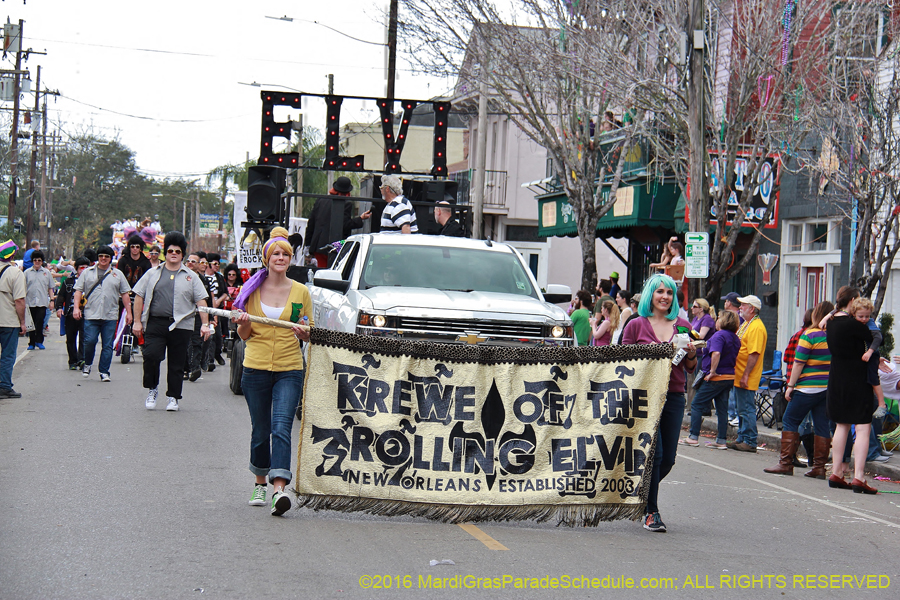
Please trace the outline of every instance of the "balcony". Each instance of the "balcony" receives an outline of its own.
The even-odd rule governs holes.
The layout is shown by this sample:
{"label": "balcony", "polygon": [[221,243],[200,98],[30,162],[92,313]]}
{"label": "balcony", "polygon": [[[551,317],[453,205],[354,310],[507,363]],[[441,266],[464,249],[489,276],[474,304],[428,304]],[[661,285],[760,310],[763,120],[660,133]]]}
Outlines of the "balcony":
{"label": "balcony", "polygon": [[[610,132],[599,138],[601,159],[607,170],[602,180],[597,176],[595,183],[600,189],[601,204],[613,203],[613,208],[600,219],[597,226],[598,232],[603,232],[602,236],[626,237],[636,228],[643,227],[669,229],[673,228],[674,212],[680,190],[672,178],[665,176],[648,177],[648,165],[651,159],[651,145],[646,138],[639,138],[626,154],[620,185],[615,196],[610,196],[611,186],[626,137],[622,129]],[[535,197],[539,204],[539,234],[546,236],[566,236],[577,235],[577,229],[572,208],[557,176],[550,169],[547,179],[524,185],[541,190]]]}
{"label": "balcony", "polygon": [[[485,195],[483,202],[483,211],[487,213],[498,212],[506,212],[506,198],[508,174],[504,171],[486,170]],[[450,179],[458,183],[457,204],[471,205],[470,193],[472,180],[474,176],[474,168],[448,174]]]}

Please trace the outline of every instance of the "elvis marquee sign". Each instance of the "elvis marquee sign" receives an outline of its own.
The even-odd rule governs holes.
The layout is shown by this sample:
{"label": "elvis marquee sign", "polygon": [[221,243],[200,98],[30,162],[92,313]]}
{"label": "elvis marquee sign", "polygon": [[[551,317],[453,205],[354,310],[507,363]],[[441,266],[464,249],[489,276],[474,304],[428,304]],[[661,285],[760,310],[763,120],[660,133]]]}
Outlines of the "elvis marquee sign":
{"label": "elvis marquee sign", "polygon": [[565,523],[594,525],[603,520],[641,517],[646,502],[657,427],[668,386],[673,351],[671,345],[552,348],[502,348],[410,342],[313,329],[305,388],[295,490],[304,506],[391,515],[408,514],[453,522],[499,519],[558,518]]}

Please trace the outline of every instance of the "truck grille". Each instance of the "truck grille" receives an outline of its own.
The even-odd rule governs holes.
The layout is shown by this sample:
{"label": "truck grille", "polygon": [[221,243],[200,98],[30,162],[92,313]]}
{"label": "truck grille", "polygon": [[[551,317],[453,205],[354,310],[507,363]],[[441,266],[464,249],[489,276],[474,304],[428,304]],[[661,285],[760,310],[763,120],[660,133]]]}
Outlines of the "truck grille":
{"label": "truck grille", "polygon": [[466,331],[476,331],[482,336],[504,338],[544,338],[543,327],[539,324],[516,322],[481,321],[461,319],[435,319],[416,317],[401,317],[399,329],[404,331],[453,336],[464,335]]}

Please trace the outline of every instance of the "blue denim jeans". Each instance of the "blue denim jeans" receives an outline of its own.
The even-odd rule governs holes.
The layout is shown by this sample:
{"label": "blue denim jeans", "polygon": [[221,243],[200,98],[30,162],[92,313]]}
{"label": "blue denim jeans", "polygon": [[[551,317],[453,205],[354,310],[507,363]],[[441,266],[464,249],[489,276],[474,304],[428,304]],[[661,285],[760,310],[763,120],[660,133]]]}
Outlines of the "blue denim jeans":
{"label": "blue denim jeans", "polygon": [[748,390],[735,386],[734,391],[738,414],[740,421],[736,442],[743,442],[755,448],[757,445],[757,439],[758,435],[756,413],[755,392],[752,390]]}
{"label": "blue denim jeans", "polygon": [[12,389],[13,385],[12,380],[12,375],[17,353],[18,335],[20,331],[20,327],[0,327],[0,388],[5,389]]}
{"label": "blue denim jeans", "polygon": [[647,505],[645,515],[659,511],[657,502],[660,482],[666,477],[674,465],[677,452],[677,447],[682,425],[686,403],[685,393],[668,392],[659,423]]}
{"label": "blue denim jeans", "polygon": [[735,398],[735,394],[733,387],[729,395],[728,404],[728,418],[733,419],[738,417],[737,404]]}
{"label": "blue denim jeans", "polygon": [[101,351],[98,368],[100,373],[109,374],[113,355],[113,345],[117,324],[117,320],[85,320],[84,327],[85,342],[84,349],[84,358],[85,364],[89,366],[93,364],[98,338],[102,339]]}
{"label": "blue denim jeans", "polygon": [[292,476],[291,467],[291,436],[294,417],[301,398],[305,373],[301,370],[278,372],[260,370],[244,367],[241,383],[250,414],[252,426],[249,469],[256,476],[268,476],[269,483],[274,483],[275,478],[281,478],[290,483]]}
{"label": "blue denim jeans", "polygon": [[813,425],[815,435],[822,437],[831,437],[826,408],[826,390],[811,394],[804,393],[794,390],[791,395],[791,399],[783,416],[783,432],[799,432],[800,425],[808,413],[812,414]]}
{"label": "blue denim jeans", "polygon": [[705,381],[697,392],[692,401],[691,408],[691,422],[689,434],[690,439],[698,440],[704,412],[710,409],[711,402],[715,402],[717,421],[717,443],[724,444],[726,440],[728,421],[728,398],[733,387],[733,380],[725,381]]}

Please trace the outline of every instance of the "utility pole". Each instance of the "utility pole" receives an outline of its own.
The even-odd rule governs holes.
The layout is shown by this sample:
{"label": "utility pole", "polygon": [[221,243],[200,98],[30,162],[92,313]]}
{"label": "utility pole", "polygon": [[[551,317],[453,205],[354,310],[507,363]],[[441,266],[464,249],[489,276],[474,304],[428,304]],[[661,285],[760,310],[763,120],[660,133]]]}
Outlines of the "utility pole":
{"label": "utility pole", "polygon": [[[37,154],[38,150],[37,139],[38,135],[36,131],[32,131],[31,139],[32,143],[32,148],[29,177],[29,188],[27,212],[26,233],[25,243],[26,247],[30,246],[33,233],[33,219],[35,192]],[[40,107],[40,85],[41,67],[38,65],[37,70],[35,94],[35,105],[33,115],[39,113]]]}
{"label": "utility pole", "polygon": [[398,6],[399,0],[391,0],[390,7],[388,29],[388,54],[387,77],[387,92],[386,96],[389,102],[393,101],[395,97],[396,57],[397,38],[398,16]]}
{"label": "utility pole", "polygon": [[50,249],[50,232],[51,222],[50,213],[48,209],[47,188],[47,103],[45,96],[42,111],[42,133],[41,184],[40,190],[41,198],[40,213],[43,217],[46,227],[46,234],[45,243],[48,250]]}
{"label": "utility pole", "polygon": [[[705,37],[705,0],[691,0],[690,19],[688,39],[692,41],[689,64],[690,70],[690,80],[687,91],[688,97],[688,126],[690,161],[689,171],[690,181],[690,191],[688,202],[690,217],[690,231],[708,231],[708,212],[705,200],[708,188],[706,182],[705,162],[706,150],[704,113]],[[690,279],[689,292],[693,298],[705,296],[705,281],[698,279]]]}
{"label": "utility pole", "polygon": [[11,133],[10,160],[10,177],[8,211],[8,222],[14,224],[17,195],[17,178],[18,146],[17,142],[18,136],[19,103],[20,77],[22,50],[22,39],[24,20],[19,19],[19,43],[16,58],[14,80],[13,119]]}
{"label": "utility pole", "polygon": [[486,54],[486,44],[479,38],[480,51],[478,112],[475,160],[475,167],[472,180],[471,195],[473,206],[473,216],[472,239],[481,239],[483,235],[483,213],[484,193],[486,186],[486,152],[488,121],[488,93],[487,74],[489,67],[489,59]]}

